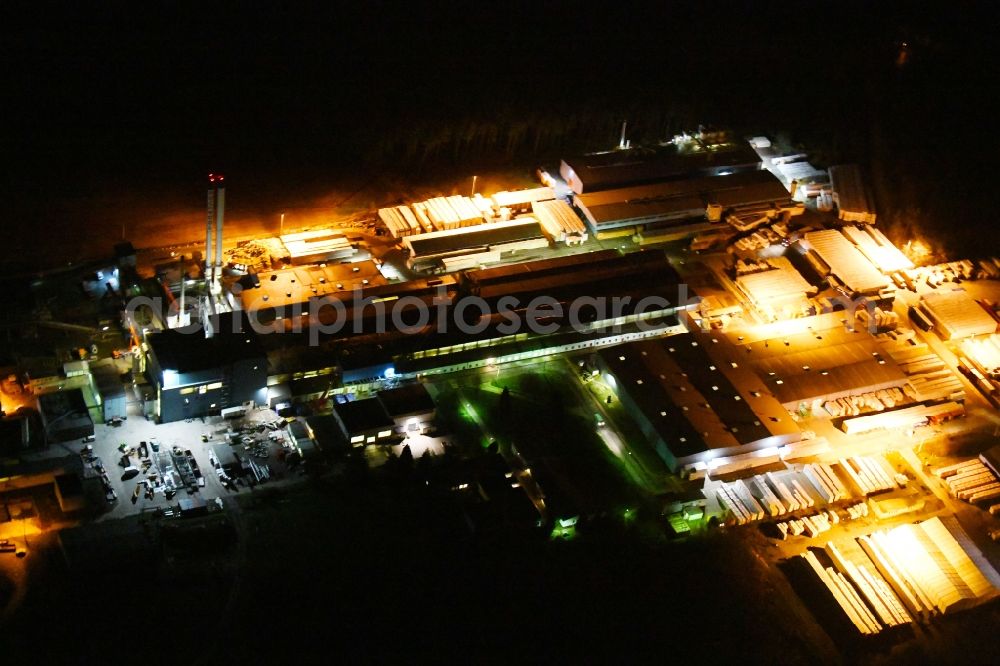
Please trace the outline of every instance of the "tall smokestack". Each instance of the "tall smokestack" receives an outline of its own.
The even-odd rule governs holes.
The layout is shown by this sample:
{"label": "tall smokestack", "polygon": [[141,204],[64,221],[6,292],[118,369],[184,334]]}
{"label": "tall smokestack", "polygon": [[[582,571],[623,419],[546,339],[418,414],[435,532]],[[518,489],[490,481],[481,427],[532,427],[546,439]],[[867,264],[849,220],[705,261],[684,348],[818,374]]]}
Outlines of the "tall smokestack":
{"label": "tall smokestack", "polygon": [[216,214],[216,255],[215,262],[217,267],[221,268],[223,264],[223,230],[225,202],[225,192],[224,177],[220,175],[218,179]]}
{"label": "tall smokestack", "polygon": [[213,223],[215,204],[215,178],[213,174],[209,174],[209,183],[207,195],[207,213],[206,230],[205,265],[205,278],[208,279],[210,269],[212,264],[213,248],[212,241]]}

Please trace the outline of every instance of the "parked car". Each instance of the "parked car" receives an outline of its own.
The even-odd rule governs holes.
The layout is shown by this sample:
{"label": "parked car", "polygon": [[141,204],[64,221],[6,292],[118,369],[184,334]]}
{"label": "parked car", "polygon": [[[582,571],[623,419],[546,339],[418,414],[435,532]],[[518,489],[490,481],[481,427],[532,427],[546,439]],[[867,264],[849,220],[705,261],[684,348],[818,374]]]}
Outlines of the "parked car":
{"label": "parked car", "polygon": [[118,498],[116,490],[110,487],[106,489],[106,498],[108,502],[115,502]]}

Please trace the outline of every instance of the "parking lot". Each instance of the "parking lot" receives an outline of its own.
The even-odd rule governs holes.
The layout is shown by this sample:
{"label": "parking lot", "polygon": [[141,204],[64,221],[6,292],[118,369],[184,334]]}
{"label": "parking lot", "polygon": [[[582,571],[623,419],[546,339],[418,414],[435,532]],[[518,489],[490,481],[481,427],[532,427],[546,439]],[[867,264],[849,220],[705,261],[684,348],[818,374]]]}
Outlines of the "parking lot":
{"label": "parking lot", "polygon": [[212,463],[219,457],[213,452],[231,450],[237,457],[270,478],[260,480],[266,484],[283,484],[298,478],[303,469],[285,463],[290,441],[287,423],[270,410],[261,408],[249,413],[243,418],[223,421],[219,416],[158,425],[134,413],[119,426],[95,425],[95,442],[74,441],[66,444],[72,450],[97,458],[117,499],[109,502],[107,511],[99,520],[113,519],[157,509],[166,510],[177,507],[181,499],[202,499],[209,503],[215,498],[237,493],[248,493],[258,483],[252,472],[243,470],[226,474],[232,482],[225,482]]}

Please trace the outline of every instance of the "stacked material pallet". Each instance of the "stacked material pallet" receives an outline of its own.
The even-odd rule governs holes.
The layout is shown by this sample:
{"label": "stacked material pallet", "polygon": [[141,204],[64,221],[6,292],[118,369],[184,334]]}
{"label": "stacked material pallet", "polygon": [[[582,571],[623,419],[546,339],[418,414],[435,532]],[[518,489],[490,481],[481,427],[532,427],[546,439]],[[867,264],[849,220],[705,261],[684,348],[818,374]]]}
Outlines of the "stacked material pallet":
{"label": "stacked material pallet", "polygon": [[884,467],[882,459],[872,457],[856,456],[851,458],[839,460],[840,466],[864,496],[883,491],[894,489],[896,484],[892,477]]}
{"label": "stacked material pallet", "polygon": [[892,591],[884,579],[871,571],[868,565],[858,564],[844,556],[840,550],[831,542],[825,549],[835,567],[850,580],[865,599],[883,624],[887,626],[898,626],[910,623],[912,618],[900,600]]}
{"label": "stacked material pallet", "polygon": [[762,519],[765,512],[751,495],[742,481],[731,484],[722,483],[716,490],[717,495],[722,505],[728,510],[736,524],[742,525]]}
{"label": "stacked material pallet", "polygon": [[765,476],[770,486],[781,500],[784,505],[790,512],[798,510],[805,507],[784,482],[780,481],[772,472],[767,472]]}
{"label": "stacked material pallet", "polygon": [[804,476],[813,484],[824,500],[830,503],[844,499],[849,496],[846,488],[837,476],[829,464],[807,464],[803,469]]}
{"label": "stacked material pallet", "polygon": [[534,203],[555,200],[555,193],[550,187],[539,187],[531,189],[512,191],[503,191],[495,193],[492,197],[493,202],[496,209],[508,209],[515,213],[523,213],[532,210]]}
{"label": "stacked material pallet", "polygon": [[936,400],[960,400],[964,398],[964,390],[958,377],[950,371],[938,355],[923,343],[910,344],[909,340],[898,340],[890,342],[883,338],[885,350],[892,359],[908,376],[910,384],[916,393],[917,399],[921,401]]}
{"label": "stacked material pallet", "polygon": [[378,213],[378,217],[386,227],[393,238],[399,238],[415,234],[421,233],[422,228],[415,215],[409,206],[403,205],[399,206],[379,209]]}
{"label": "stacked material pallet", "polygon": [[832,529],[828,515],[824,512],[818,514],[802,517],[802,521],[804,525],[804,532],[808,538],[813,538]]}
{"label": "stacked material pallet", "polygon": [[424,233],[429,233],[435,231],[435,227],[428,214],[426,203],[416,203],[411,207],[419,224],[419,225]]}
{"label": "stacked material pallet", "polygon": [[939,423],[965,415],[964,407],[956,402],[946,402],[941,404],[925,405],[917,405],[870,415],[861,416],[845,419],[840,426],[843,431],[849,434],[863,433],[880,429],[907,429],[929,424]]}
{"label": "stacked material pallet", "polygon": [[855,626],[862,634],[871,635],[879,633],[883,627],[868,608],[854,589],[842,574],[831,567],[824,568],[812,551],[808,550],[801,555],[806,561],[833,596],[836,601]]}
{"label": "stacked material pallet", "polygon": [[1000,497],[1000,481],[991,469],[984,464],[982,460],[975,459],[936,470],[935,474],[944,480],[948,487],[951,494],[958,499],[972,503],[990,501]]}
{"label": "stacked material pallet", "polygon": [[788,510],[786,507],[769,487],[765,479],[760,476],[755,476],[750,481],[751,490],[761,506],[763,506],[770,516],[779,516],[785,514]]}
{"label": "stacked material pallet", "polygon": [[548,236],[557,242],[564,242],[568,244],[581,243],[588,238],[586,225],[567,203],[561,200],[532,202],[532,211],[542,225]]}

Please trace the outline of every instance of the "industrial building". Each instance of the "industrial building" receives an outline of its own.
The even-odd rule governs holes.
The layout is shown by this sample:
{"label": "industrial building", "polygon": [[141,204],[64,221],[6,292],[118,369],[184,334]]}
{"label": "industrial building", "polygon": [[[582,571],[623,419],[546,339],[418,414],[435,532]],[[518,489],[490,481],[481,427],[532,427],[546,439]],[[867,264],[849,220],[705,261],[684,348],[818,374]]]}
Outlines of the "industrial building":
{"label": "industrial building", "polygon": [[333,402],[333,415],[344,437],[353,445],[387,443],[393,438],[415,434],[422,434],[432,422],[436,413],[435,404],[423,384],[418,382],[379,391],[374,397],[346,402]]}
{"label": "industrial building", "polygon": [[838,217],[843,221],[874,224],[876,220],[876,214],[871,195],[865,183],[859,166],[854,164],[830,166],[829,172],[834,201],[838,210]]}
{"label": "industrial building", "polygon": [[898,271],[912,269],[914,265],[882,232],[873,226],[858,227],[851,226],[842,228],[843,233],[876,268],[886,274]]}
{"label": "industrial building", "polygon": [[220,413],[224,409],[252,404],[267,405],[267,388],[268,365],[266,354],[248,322],[244,321],[239,333],[222,325],[213,337],[206,338],[196,333],[185,333],[178,330],[166,330],[150,334],[147,338],[148,352],[148,375],[157,392],[154,414],[159,422],[164,423]]}
{"label": "industrial building", "polygon": [[[919,620],[926,622],[930,617],[969,608],[996,597],[996,572],[953,518],[936,518],[881,531],[836,544],[828,543],[823,550],[806,550],[801,556],[828,591],[832,599],[862,635],[878,634],[887,627],[906,625]],[[829,567],[819,560],[821,554]]]}
{"label": "industrial building", "polygon": [[26,416],[22,415],[17,417],[0,417],[0,456],[17,456],[30,445],[29,428],[29,422]]}
{"label": "industrial building", "polygon": [[436,414],[435,404],[423,383],[416,382],[377,392],[377,399],[381,402],[387,414],[394,420],[397,432],[404,433],[422,433],[432,422]]}
{"label": "industrial building", "polygon": [[634,185],[704,176],[712,176],[758,170],[761,163],[759,156],[744,141],[729,143],[715,144],[710,147],[696,146],[692,142],[684,146],[672,145],[650,150],[640,148],[602,152],[567,158],[561,160],[559,173],[575,194],[581,194]]}
{"label": "industrial building", "polygon": [[100,365],[91,364],[89,368],[101,403],[101,417],[104,423],[117,418],[127,418],[127,403],[125,389],[122,383],[118,368],[113,363],[105,363]]}
{"label": "industrial building", "polygon": [[891,286],[891,280],[884,275],[846,235],[835,229],[806,232],[801,245],[809,262],[822,277],[826,277],[836,286],[852,298],[863,296],[881,299],[891,299],[894,295],[894,290]]}
{"label": "industrial building", "polygon": [[259,274],[245,287],[236,290],[242,311],[255,314],[257,320],[265,323],[281,316],[291,316],[294,306],[301,306],[301,312],[307,312],[310,299],[326,297],[352,299],[354,290],[388,284],[374,261],[366,260],[352,263],[335,263],[291,268]]}
{"label": "industrial building", "polygon": [[907,375],[881,347],[877,341],[861,329],[846,326],[841,311],[730,332],[719,337],[720,343],[711,349],[724,355],[724,362],[732,361],[752,368],[779,402],[789,410],[817,406],[830,400],[903,386],[909,381]]}
{"label": "industrial building", "polygon": [[411,267],[443,264],[447,270],[456,270],[484,263],[498,262],[501,254],[521,250],[548,247],[548,241],[538,221],[533,218],[521,218],[513,221],[491,223],[470,228],[458,228],[404,237],[403,243],[409,254],[408,263]]}
{"label": "industrial building", "polygon": [[610,233],[627,233],[655,224],[675,226],[682,226],[696,220],[703,224],[692,226],[692,233],[703,230],[705,221],[718,222],[725,210],[744,205],[759,204],[777,207],[788,204],[790,197],[782,184],[769,171],[751,171],[723,176],[693,178],[576,195],[573,202],[583,215],[590,228],[599,238]]}
{"label": "industrial building", "polygon": [[766,320],[773,321],[800,316],[810,309],[809,298],[817,293],[817,288],[808,283],[785,257],[776,257],[768,260],[768,270],[738,275],[734,281],[736,285],[749,301]]}
{"label": "industrial building", "polygon": [[598,354],[598,366],[607,382],[653,444],[658,453],[672,470],[721,457],[729,457],[779,447],[799,441],[802,437],[801,431],[782,406],[753,373],[736,362],[721,363],[712,357],[712,338],[706,334],[688,333],[657,340],[648,340],[601,350]]}
{"label": "industrial building", "polygon": [[38,396],[38,405],[46,440],[49,444],[82,439],[94,434],[94,423],[82,389],[72,389],[45,394]]}
{"label": "industrial building", "polygon": [[376,443],[383,440],[387,443],[394,433],[395,423],[376,397],[346,402],[333,402],[333,414],[343,435],[353,445],[357,446]]}
{"label": "industrial building", "polygon": [[942,338],[946,340],[965,338],[977,335],[987,335],[995,333],[997,329],[997,320],[967,292],[961,289],[948,291],[938,291],[921,296],[920,308],[934,324],[935,329]]}
{"label": "industrial building", "polygon": [[315,230],[283,235],[279,237],[286,253],[284,258],[291,264],[297,266],[302,265],[345,260],[357,253],[357,249],[351,245],[343,233],[329,230]]}

